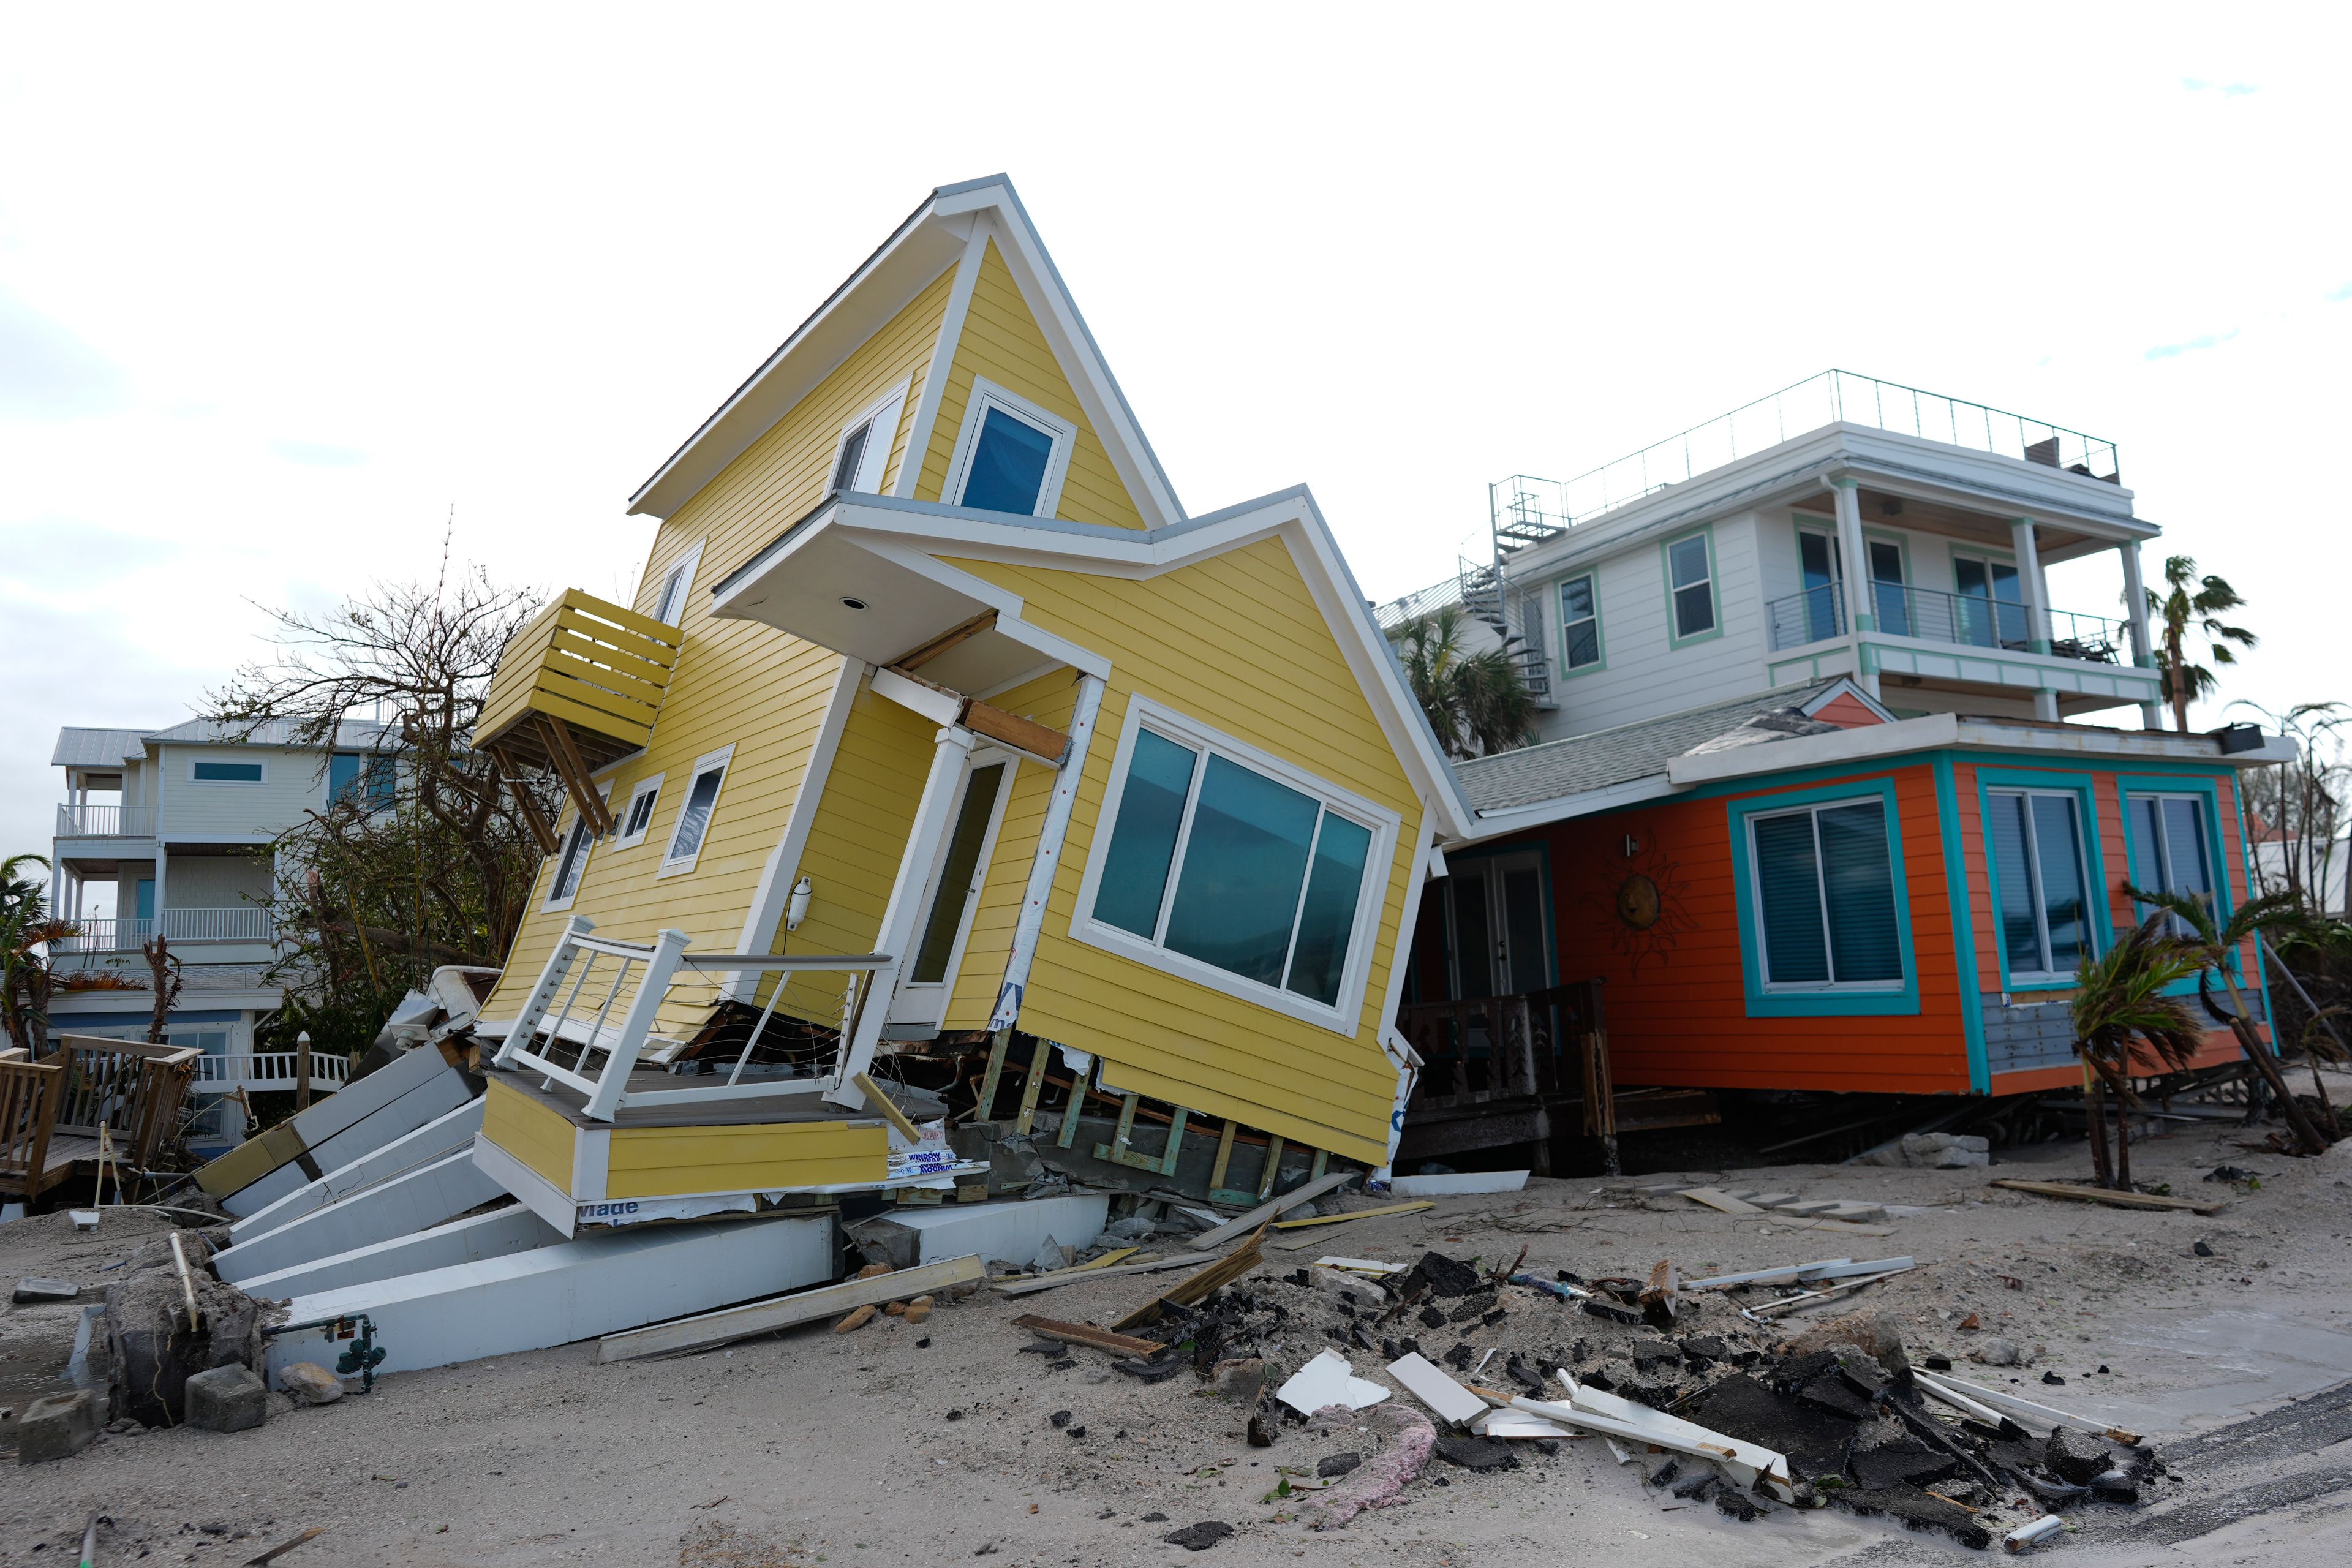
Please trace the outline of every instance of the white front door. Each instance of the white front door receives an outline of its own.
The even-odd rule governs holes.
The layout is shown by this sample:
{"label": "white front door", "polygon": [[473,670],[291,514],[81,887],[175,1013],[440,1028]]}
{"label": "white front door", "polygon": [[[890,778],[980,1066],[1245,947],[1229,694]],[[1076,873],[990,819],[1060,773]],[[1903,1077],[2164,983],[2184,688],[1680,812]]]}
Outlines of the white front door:
{"label": "white front door", "polygon": [[925,903],[887,1021],[891,1033],[903,1038],[936,1031],[943,1017],[967,942],[979,892],[985,879],[1016,760],[1005,752],[976,750],[969,762],[946,835],[926,886]]}

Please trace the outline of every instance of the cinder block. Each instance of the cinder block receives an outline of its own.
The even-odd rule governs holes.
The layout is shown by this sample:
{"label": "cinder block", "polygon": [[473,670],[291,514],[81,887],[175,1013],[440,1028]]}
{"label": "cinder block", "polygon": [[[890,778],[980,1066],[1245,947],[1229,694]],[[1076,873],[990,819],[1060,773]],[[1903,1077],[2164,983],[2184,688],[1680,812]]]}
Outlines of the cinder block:
{"label": "cinder block", "polygon": [[29,1405],[18,1423],[18,1456],[20,1464],[28,1465],[68,1457],[88,1447],[100,1433],[104,1408],[97,1394],[87,1390],[41,1398]]}
{"label": "cinder block", "polygon": [[215,1368],[190,1376],[184,1384],[184,1417],[186,1426],[203,1430],[234,1432],[262,1426],[267,1417],[268,1387],[253,1371],[240,1364]]}

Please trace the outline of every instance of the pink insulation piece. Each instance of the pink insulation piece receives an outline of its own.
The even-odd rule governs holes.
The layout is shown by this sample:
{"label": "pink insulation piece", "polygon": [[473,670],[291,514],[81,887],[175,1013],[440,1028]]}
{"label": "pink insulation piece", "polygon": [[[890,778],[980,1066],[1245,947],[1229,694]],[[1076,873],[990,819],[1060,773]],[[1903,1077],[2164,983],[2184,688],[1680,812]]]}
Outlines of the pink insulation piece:
{"label": "pink insulation piece", "polygon": [[1340,1529],[1365,1510],[1395,1504],[1407,1485],[1421,1474],[1433,1451],[1436,1435],[1433,1425],[1418,1410],[1400,1401],[1392,1401],[1362,1413],[1335,1405],[1318,1412],[1317,1418],[1341,1424],[1385,1427],[1390,1439],[1382,1448],[1349,1475],[1343,1483],[1316,1494],[1302,1507],[1318,1531]]}

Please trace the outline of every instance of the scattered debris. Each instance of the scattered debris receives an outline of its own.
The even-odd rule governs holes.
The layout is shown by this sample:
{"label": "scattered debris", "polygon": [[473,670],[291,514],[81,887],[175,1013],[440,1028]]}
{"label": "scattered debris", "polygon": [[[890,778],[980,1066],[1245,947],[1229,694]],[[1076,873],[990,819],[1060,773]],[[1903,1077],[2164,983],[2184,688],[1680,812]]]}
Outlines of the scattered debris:
{"label": "scattered debris", "polygon": [[1400,1500],[1404,1489],[1423,1471],[1436,1445],[1436,1429],[1420,1412],[1402,1403],[1389,1403],[1374,1409],[1362,1424],[1376,1436],[1385,1439],[1382,1447],[1339,1483],[1312,1497],[1302,1510],[1313,1514],[1313,1527],[1319,1531],[1341,1529],[1364,1510],[1391,1505]]}
{"label": "scattered debris", "polygon": [[2011,1554],[2028,1552],[2056,1538],[2064,1531],[2064,1521],[2055,1514],[2044,1514],[2039,1518],[2015,1528],[2002,1537],[2003,1548]]}
{"label": "scattered debris", "polygon": [[1337,1352],[1327,1349],[1320,1352],[1277,1389],[1276,1397],[1306,1415],[1335,1405],[1349,1410],[1362,1409],[1389,1399],[1391,1391],[1354,1375],[1350,1363]]}
{"label": "scattered debris", "polygon": [[1168,1533],[1162,1537],[1163,1541],[1193,1552],[1202,1551],[1234,1534],[1234,1526],[1221,1521],[1204,1521]]}
{"label": "scattered debris", "polygon": [[294,1363],[282,1367],[277,1374],[279,1389],[302,1405],[327,1405],[341,1399],[345,1391],[341,1381],[326,1369],[311,1363]]}
{"label": "scattered debris", "polygon": [[69,1281],[36,1278],[27,1278],[19,1280],[13,1293],[13,1303],[19,1305],[73,1301],[79,1295],[80,1287]]}

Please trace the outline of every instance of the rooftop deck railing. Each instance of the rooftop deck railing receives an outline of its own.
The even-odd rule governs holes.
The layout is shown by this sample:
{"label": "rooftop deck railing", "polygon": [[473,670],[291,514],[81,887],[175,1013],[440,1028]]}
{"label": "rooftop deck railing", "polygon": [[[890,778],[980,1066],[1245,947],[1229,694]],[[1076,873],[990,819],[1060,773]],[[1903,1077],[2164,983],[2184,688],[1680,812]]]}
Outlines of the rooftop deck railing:
{"label": "rooftop deck railing", "polygon": [[56,835],[59,837],[153,837],[156,826],[156,809],[151,806],[127,806],[115,804],[60,803],[57,808]]}
{"label": "rooftop deck railing", "polygon": [[1855,424],[2120,482],[2114,443],[2006,411],[1843,371],[1829,370],[1564,482],[1517,474],[1490,485],[1490,515],[1497,559],[1655,492],[1832,423]]}
{"label": "rooftop deck railing", "polygon": [[[1870,595],[1876,632],[1955,645],[2020,651],[2038,651],[2086,662],[2115,664],[2130,662],[2128,627],[2124,621],[2065,611],[2046,611],[2039,622],[2023,605],[1887,583],[1873,583]],[[1847,627],[1843,584],[1832,583],[1769,602],[1767,616],[1771,648],[1778,651],[1846,635]]]}

